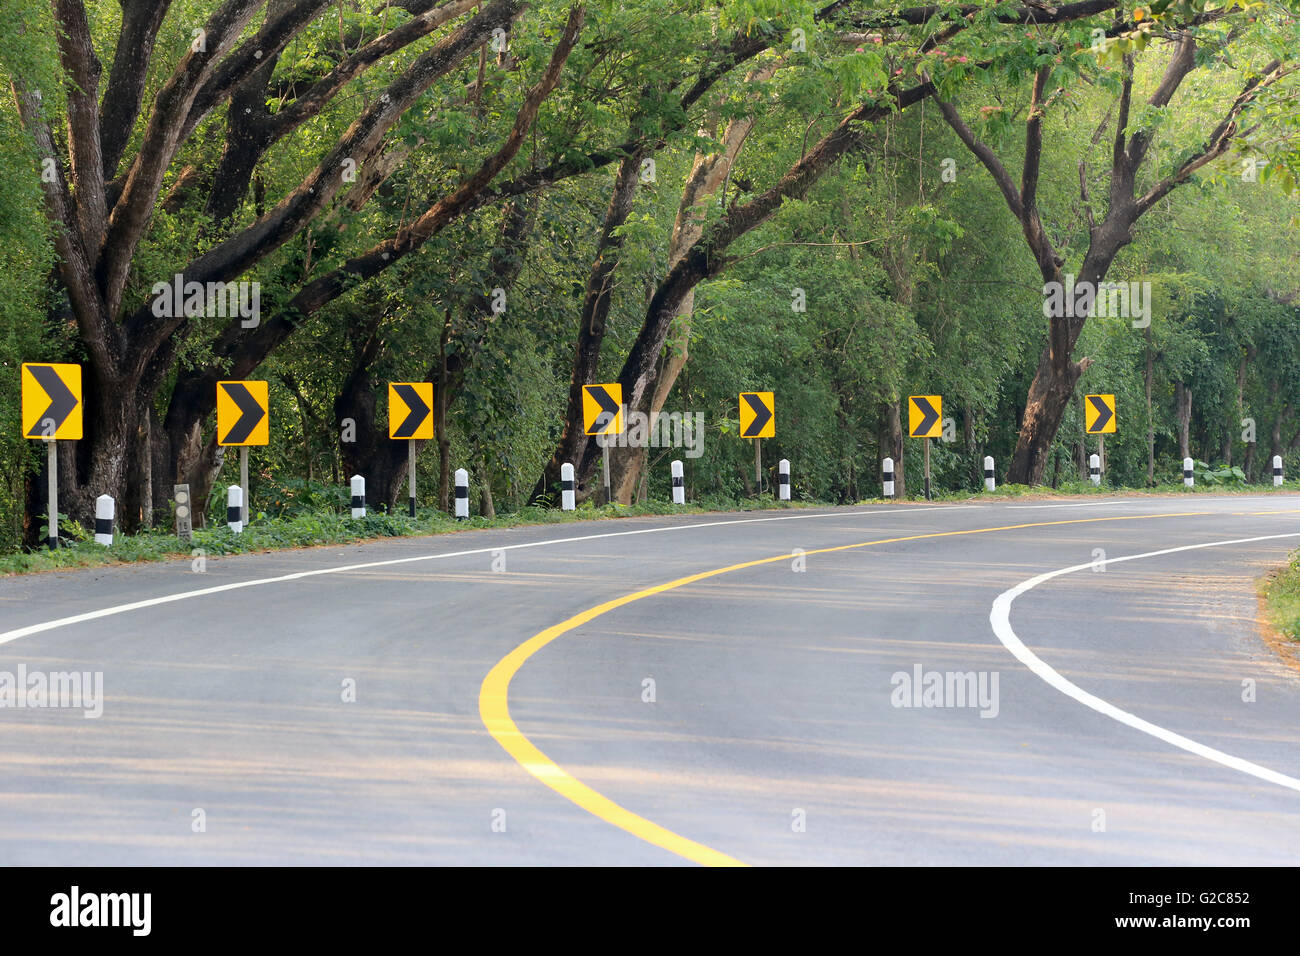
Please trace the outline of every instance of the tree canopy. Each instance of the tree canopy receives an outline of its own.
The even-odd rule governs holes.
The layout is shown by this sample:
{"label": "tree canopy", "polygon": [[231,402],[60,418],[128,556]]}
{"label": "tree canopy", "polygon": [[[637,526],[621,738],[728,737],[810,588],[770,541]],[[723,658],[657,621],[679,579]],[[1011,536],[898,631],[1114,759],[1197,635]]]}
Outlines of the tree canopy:
{"label": "tree canopy", "polygon": [[[433,382],[435,437],[420,460],[422,500],[448,509],[454,468],[468,468],[483,511],[555,501],[561,464],[575,464],[580,498],[600,497],[600,446],[583,428],[582,385],[617,381],[629,413],[687,415],[678,448],[644,446],[610,454],[617,501],[667,494],[669,458],[684,458],[692,495],[734,498],[755,493],[752,446],[738,436],[739,392],[775,391],[778,423],[763,460],[794,462],[797,495],[841,503],[878,495],[881,458],[898,461],[900,491],[917,487],[920,464],[905,435],[908,394],[943,394],[946,435],[931,449],[939,488],[979,487],[986,454],[1013,483],[1077,480],[1097,440],[1083,433],[1083,394],[1116,394],[1121,426],[1106,447],[1108,480],[1139,487],[1169,479],[1191,455],[1215,473],[1262,479],[1278,454],[1300,469],[1299,3],[1189,0],[901,4],[842,0],[634,0],[586,3],[510,0],[1,0],[0,68],[12,94],[0,106],[0,152],[10,173],[0,185],[0,478],[5,484],[4,547],[37,543],[44,457],[19,431],[19,364],[55,360],[84,366],[86,437],[58,445],[60,502],[84,523],[98,494],[113,494],[127,530],[168,523],[172,484],[189,483],[201,517],[235,468],[214,434],[217,381],[265,378],[271,385],[272,443],[255,454],[255,483],[282,501],[365,474],[371,500],[392,508],[404,487],[407,443],[388,439],[387,382]],[[183,289],[243,284],[256,291],[257,314],[214,308],[210,293],[188,304],[167,292],[176,276]]]}

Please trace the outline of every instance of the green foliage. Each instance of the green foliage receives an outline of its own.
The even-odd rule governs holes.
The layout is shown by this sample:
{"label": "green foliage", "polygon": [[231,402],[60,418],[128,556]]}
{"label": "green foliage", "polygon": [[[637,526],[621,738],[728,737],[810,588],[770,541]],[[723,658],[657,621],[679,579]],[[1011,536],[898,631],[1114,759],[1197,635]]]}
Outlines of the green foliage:
{"label": "green foliage", "polygon": [[1300,641],[1300,550],[1292,555],[1289,564],[1263,581],[1260,588],[1268,620],[1281,634],[1293,641]]}
{"label": "green foliage", "polygon": [[[1168,106],[1146,105],[1169,57],[1162,33],[1211,7],[1200,0],[1154,0],[1117,36],[1097,44],[1094,30],[1116,30],[1111,12],[1066,25],[1025,29],[997,22],[1007,4],[939,8],[919,27],[871,25],[885,8],[782,0],[632,0],[594,4],[558,89],[544,104],[527,144],[497,182],[602,152],[616,158],[538,192],[536,216],[505,311],[485,318],[468,304],[491,292],[504,200],[493,194],[412,254],[313,314],[251,376],[271,381],[272,444],[253,453],[252,498],[260,516],[241,539],[218,526],[195,537],[211,554],[451,528],[435,511],[441,469],[436,446],[419,457],[420,520],[373,513],[357,526],[342,517],[347,501],[337,398],[364,372],[378,429],[386,426],[386,382],[430,379],[444,358],[455,368],[446,434],[449,465],[471,470],[474,501],[486,488],[501,514],[523,521],[560,520],[526,503],[563,430],[578,317],[620,150],[633,130],[659,138],[654,179],[642,183],[623,227],[598,378],[616,378],[641,328],[649,299],[667,274],[682,190],[699,156],[718,150],[728,120],[756,120],[725,179],[694,212],[706,230],[781,181],[851,110],[929,77],[1018,177],[1031,76],[1049,70],[1039,208],[1067,269],[1077,271],[1089,238],[1080,177],[1101,217],[1125,56],[1133,59],[1136,93],[1125,133],[1155,138],[1139,188],[1149,188],[1199,149],[1253,70],[1273,56],[1294,57],[1297,3],[1227,4],[1201,26],[1198,68]],[[798,501],[852,502],[876,497],[888,412],[914,393],[942,393],[953,439],[932,444],[931,478],[939,495],[979,495],[986,453],[1004,475],[1045,338],[1041,275],[997,185],[926,102],[873,124],[840,164],[724,251],[724,267],[695,288],[692,315],[677,320],[661,363],[685,332],[688,360],[664,409],[704,415],[703,454],[651,448],[640,513],[661,513],[668,496],[668,460],[683,456],[692,502],[714,508],[756,499],[753,445],[737,436],[739,391],[775,391],[778,434],[762,447],[766,491],[779,458],[791,459]],[[1300,475],[1300,298],[1296,278],[1300,133],[1293,79],[1251,105],[1232,153],[1201,168],[1143,219],[1107,277],[1152,284],[1152,323],[1145,331],[1122,319],[1089,321],[1074,353],[1091,361],[1077,392],[1117,395],[1121,430],[1107,439],[1107,484],[1095,490],[1077,463],[1097,448],[1075,399],[1050,450],[1047,484],[1089,495],[1127,487],[1181,489],[1178,396],[1192,394],[1188,451],[1202,460],[1196,490],[1266,484],[1275,450]],[[533,4],[511,30],[509,68],[472,55],[417,99],[386,144],[411,151],[359,212],[338,203],[241,278],[261,282],[264,315],[275,318],[300,288],[410,224],[497,150],[550,55],[567,3]],[[86,356],[51,274],[55,262],[32,144],[10,99],[0,109],[0,299],[0,555],[17,550],[29,499],[39,500],[39,448],[18,436],[18,364]],[[202,196],[157,209],[132,265],[126,309],[143,306],[154,281],[171,275],[297,187],[386,86],[450,31],[451,25],[362,71],[324,111],[267,152],[231,223],[212,223]],[[394,4],[337,4],[288,45],[274,68],[274,115],[361,44],[410,19]],[[0,79],[38,85],[57,131],[66,127],[66,99],[48,2],[0,0]],[[146,85],[151,103],[215,4],[185,0],[166,18]],[[176,359],[154,401],[161,424],[173,384],[210,361],[223,321],[198,317],[174,343]],[[227,147],[225,106],[204,119],[166,176],[168,190],[187,165],[210,174]],[[735,37],[765,39],[771,47],[728,73],[685,116],[679,99]],[[118,3],[87,4],[99,60],[111,65],[121,17]],[[165,534],[115,544],[112,553],[164,556],[188,552]],[[900,467],[912,496],[922,487],[920,444],[907,439]],[[63,553],[14,557],[14,562],[91,560],[91,544]],[[238,466],[230,454],[211,494],[215,516]],[[921,44],[955,24],[964,27],[931,50]],[[148,114],[132,130],[137,149]]]}

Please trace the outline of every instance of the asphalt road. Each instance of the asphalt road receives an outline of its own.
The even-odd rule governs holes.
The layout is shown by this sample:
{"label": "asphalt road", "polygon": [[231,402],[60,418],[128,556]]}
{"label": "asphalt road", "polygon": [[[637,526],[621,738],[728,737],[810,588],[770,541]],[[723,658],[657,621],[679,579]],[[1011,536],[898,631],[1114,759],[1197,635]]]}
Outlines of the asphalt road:
{"label": "asphalt road", "polygon": [[1254,580],[1300,545],[1300,496],[1196,497],[891,506],[570,524],[208,560],[202,574],[184,562],[0,579],[0,673],[102,672],[102,716],[87,719],[82,708],[0,707],[0,864],[19,864],[957,864],[1292,864],[1300,862],[1300,673],[1260,639]]}

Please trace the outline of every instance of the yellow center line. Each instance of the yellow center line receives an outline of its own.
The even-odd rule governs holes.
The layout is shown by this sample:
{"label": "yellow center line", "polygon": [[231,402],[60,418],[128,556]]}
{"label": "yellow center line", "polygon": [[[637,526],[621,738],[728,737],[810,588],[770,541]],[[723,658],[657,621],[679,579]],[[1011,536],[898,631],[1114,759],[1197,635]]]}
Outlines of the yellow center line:
{"label": "yellow center line", "polygon": [[[561,636],[613,610],[633,602],[723,574],[790,559],[786,553],[689,575],[618,597],[588,609],[538,633],[502,658],[483,679],[479,697],[480,718],[491,735],[524,769],[548,787],[595,816],[643,840],[699,864],[714,866],[747,866],[729,855],[675,833],[621,806],[565,771],[521,732],[509,714],[509,684],[521,667],[538,651]],[[909,535],[806,551],[805,555],[824,554],[892,543],[1040,527],[1103,522],[1212,515],[1212,511],[1145,515],[1131,515],[1038,522],[986,528]]]}

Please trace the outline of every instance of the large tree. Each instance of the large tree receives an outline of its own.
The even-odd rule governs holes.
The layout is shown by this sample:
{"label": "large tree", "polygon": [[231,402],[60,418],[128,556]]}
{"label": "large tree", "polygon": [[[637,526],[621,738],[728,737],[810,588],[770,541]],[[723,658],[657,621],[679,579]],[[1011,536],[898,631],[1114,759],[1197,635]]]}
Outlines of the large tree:
{"label": "large tree", "polygon": [[[938,104],[946,121],[997,184],[1043,278],[1044,288],[1069,289],[1068,272],[1081,295],[1102,285],[1119,252],[1133,241],[1138,220],[1198,172],[1229,152],[1236,140],[1253,136],[1267,121],[1267,100],[1298,67],[1300,58],[1267,56],[1271,44],[1245,13],[1227,14],[1219,11],[1144,23],[1104,42],[1085,47],[1077,29],[1045,38],[1050,47],[1038,57],[1024,113],[1023,150],[1018,177],[1008,167],[1009,163],[968,124],[952,99],[940,98]],[[1069,263],[1068,230],[1054,235],[1040,204],[1040,176],[1046,144],[1045,127],[1050,109],[1061,106],[1068,88],[1084,80],[1097,52],[1119,57],[1119,87],[1114,106],[1091,136],[1093,146],[1109,140],[1109,155],[1103,180],[1094,183],[1085,155],[1078,163],[1078,209],[1087,229],[1078,264]],[[1080,334],[1095,308],[1095,299],[1085,297],[1048,307],[1048,341],[1042,351],[1026,398],[1018,440],[1007,477],[1010,482],[1034,485],[1041,482],[1052,443],[1090,359],[1072,357]],[[1175,97],[1190,73],[1222,60],[1234,45],[1242,48],[1241,57],[1266,56],[1261,66],[1241,68],[1240,85],[1207,133],[1169,151],[1177,157],[1162,168],[1152,161],[1152,148],[1163,116],[1178,115]],[[1140,96],[1138,63],[1159,58],[1164,65],[1151,70],[1150,90]],[[1100,185],[1106,200],[1100,212],[1092,194]],[[1201,122],[1198,109],[1193,120],[1179,126],[1197,128]],[[1139,120],[1135,104],[1139,95],[1145,107]],[[1003,113],[995,104],[985,112]],[[1069,148],[1063,135],[1058,145]]]}

